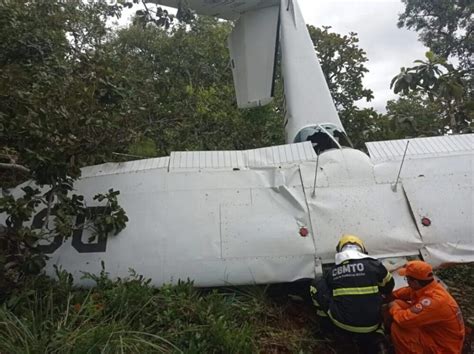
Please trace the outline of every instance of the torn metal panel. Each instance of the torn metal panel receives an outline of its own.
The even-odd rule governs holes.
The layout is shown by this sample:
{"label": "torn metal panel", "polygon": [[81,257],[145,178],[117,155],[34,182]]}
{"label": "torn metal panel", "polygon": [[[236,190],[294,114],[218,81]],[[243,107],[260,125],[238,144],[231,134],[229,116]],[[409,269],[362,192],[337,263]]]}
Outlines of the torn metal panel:
{"label": "torn metal panel", "polygon": [[[308,197],[308,203],[315,240],[317,254],[322,257],[323,262],[331,262],[334,256],[335,246],[342,234],[349,233],[360,236],[364,241],[371,255],[378,257],[389,257],[416,254],[418,249],[422,247],[422,242],[412,219],[403,191],[393,192],[389,185],[368,185],[364,186],[357,186],[317,188],[315,197]],[[305,187],[306,195],[310,196],[313,189]]]}
{"label": "torn metal panel", "polygon": [[[373,171],[373,166],[367,155],[358,150],[348,149],[334,149],[323,152],[319,155],[318,172],[316,183],[318,187],[331,186],[366,185],[373,183],[375,179]],[[309,187],[314,185],[314,179],[316,162],[306,162],[301,165],[304,186]]]}

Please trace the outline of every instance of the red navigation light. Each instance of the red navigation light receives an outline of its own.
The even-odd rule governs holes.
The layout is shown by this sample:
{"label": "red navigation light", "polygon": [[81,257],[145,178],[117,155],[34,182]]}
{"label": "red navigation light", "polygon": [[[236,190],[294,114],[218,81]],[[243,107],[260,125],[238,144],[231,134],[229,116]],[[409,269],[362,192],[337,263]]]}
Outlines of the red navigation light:
{"label": "red navigation light", "polygon": [[300,236],[305,237],[309,234],[309,232],[307,228],[305,227],[301,227],[299,231]]}
{"label": "red navigation light", "polygon": [[427,217],[423,217],[421,221],[422,225],[428,227],[426,226],[430,226],[431,224],[431,220],[428,218]]}

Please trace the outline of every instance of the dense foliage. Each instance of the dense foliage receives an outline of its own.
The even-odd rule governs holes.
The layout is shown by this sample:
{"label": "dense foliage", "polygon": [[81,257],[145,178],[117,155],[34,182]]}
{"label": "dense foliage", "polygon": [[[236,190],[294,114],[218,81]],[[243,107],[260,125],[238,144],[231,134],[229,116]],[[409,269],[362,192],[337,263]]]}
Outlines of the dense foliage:
{"label": "dense foliage", "polygon": [[474,9],[472,2],[461,0],[403,0],[406,6],[404,11],[399,17],[398,26],[416,30],[421,40],[430,50],[426,55],[426,60],[415,60],[416,65],[409,68],[402,68],[400,73],[393,79],[391,85],[396,93],[406,94],[413,93],[420,98],[420,105],[429,100],[432,106],[436,105],[439,110],[439,120],[444,124],[437,129],[440,135],[448,132],[457,133],[472,132],[472,123],[474,119],[474,92],[473,70],[474,44],[473,35],[474,25],[472,20]]}
{"label": "dense foliage", "polygon": [[422,42],[436,54],[446,59],[455,58],[459,60],[461,68],[471,70],[473,65],[474,39],[473,41],[474,23],[472,20],[474,12],[474,6],[472,1],[460,0],[402,0],[405,5],[405,11],[400,15],[398,25],[400,27],[404,27],[417,31]]}
{"label": "dense foliage", "polygon": [[425,101],[428,101],[439,108],[438,116],[443,125],[438,131],[440,135],[449,132],[460,133],[472,131],[472,123],[474,119],[474,108],[472,80],[472,72],[456,68],[444,59],[430,52],[426,54],[427,61],[415,60],[416,66],[409,68],[402,68],[400,74],[393,78],[391,85],[396,93],[401,93],[405,96],[413,92],[412,98],[416,96]]}
{"label": "dense foliage", "polygon": [[[56,236],[67,237],[77,228],[88,227],[84,224],[78,226],[74,220],[81,215],[87,219],[97,238],[118,233],[128,220],[124,210],[117,203],[118,191],[110,190],[108,194],[95,196],[95,204],[103,207],[98,215],[91,215],[83,197],[73,194],[73,183],[80,175],[80,167],[98,162],[111,156],[112,149],[121,149],[132,141],[135,135],[132,122],[126,114],[128,107],[127,92],[122,76],[110,69],[115,58],[104,47],[107,37],[104,18],[120,15],[120,9],[98,2],[93,4],[49,1],[44,2],[15,1],[2,3],[0,14],[0,157],[3,161],[0,166],[6,176],[2,187],[19,181],[19,176],[8,174],[12,171],[20,172],[22,179],[31,178],[35,184],[22,187],[24,195],[10,195],[6,190],[0,201],[0,212],[9,215],[0,233],[0,289],[3,295],[22,282],[25,276],[38,273],[45,263],[45,257],[41,250],[40,240]],[[31,218],[41,209],[47,210],[45,217],[38,226],[31,225]]]}
{"label": "dense foliage", "polygon": [[235,103],[235,98],[226,40],[231,28],[229,24],[201,16],[189,25],[174,25],[169,32],[153,26],[144,27],[134,26],[120,31],[115,39],[108,44],[110,48],[120,60],[115,70],[128,79],[130,95],[134,97],[133,106],[130,113],[139,122],[139,130],[144,138],[152,143],[155,148],[153,155],[168,155],[171,151],[186,150],[246,149],[283,143],[282,119],[272,106],[249,110],[238,110]]}

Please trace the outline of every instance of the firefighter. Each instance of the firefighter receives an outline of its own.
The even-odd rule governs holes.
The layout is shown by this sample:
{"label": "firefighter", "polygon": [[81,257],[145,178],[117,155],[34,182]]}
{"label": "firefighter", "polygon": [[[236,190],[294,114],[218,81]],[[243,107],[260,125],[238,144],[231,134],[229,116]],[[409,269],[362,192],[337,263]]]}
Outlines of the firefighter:
{"label": "firefighter", "polygon": [[391,333],[392,340],[397,354],[428,353],[459,354],[462,350],[465,332],[464,323],[460,309],[456,302],[444,287],[434,279],[432,267],[428,263],[421,261],[412,261],[407,263],[405,267],[399,270],[399,274],[406,277],[408,287],[401,288],[393,293],[394,301],[389,304],[389,312],[392,318]]}
{"label": "firefighter", "polygon": [[363,243],[356,235],[343,235],[336,248],[335,265],[322,279],[315,280],[310,288],[311,294],[323,330],[334,330],[339,334],[353,339],[363,353],[377,353],[379,344],[384,340],[382,324],[381,309],[383,300],[381,295],[390,295],[394,286],[394,281],[391,275],[380,261],[369,256]]}

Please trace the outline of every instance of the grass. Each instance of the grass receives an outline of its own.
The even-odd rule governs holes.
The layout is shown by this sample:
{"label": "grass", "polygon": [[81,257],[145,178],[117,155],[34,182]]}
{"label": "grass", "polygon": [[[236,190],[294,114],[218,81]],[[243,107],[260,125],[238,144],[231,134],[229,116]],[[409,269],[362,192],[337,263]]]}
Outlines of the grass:
{"label": "grass", "polygon": [[150,286],[149,281],[133,273],[128,279],[110,281],[104,272],[99,276],[86,275],[97,282],[93,289],[81,289],[73,287],[71,276],[64,272],[58,272],[59,279],[55,281],[42,277],[31,279],[26,290],[14,295],[0,307],[0,353],[146,353],[150,352],[173,353],[205,353],[306,352],[312,351],[320,344],[311,333],[314,322],[293,325],[286,312],[290,310],[290,302],[277,304],[267,296],[267,288],[258,286],[235,289],[195,289],[190,281],[157,289]]}
{"label": "grass", "polygon": [[[103,271],[99,276],[85,275],[95,281],[96,286],[90,289],[73,288],[71,275],[58,270],[58,281],[42,277],[31,278],[25,289],[11,296],[0,308],[0,353],[211,353],[343,353],[338,345],[317,336],[318,324],[311,306],[302,301],[293,301],[288,287],[275,287],[255,286],[221,289],[196,289],[191,282],[180,283],[175,286],[165,286],[159,289],[153,288],[148,280],[132,272],[129,278],[111,281]],[[465,265],[438,271],[439,275],[451,286],[451,291],[461,305],[467,322],[471,319],[474,288],[473,265]]]}

